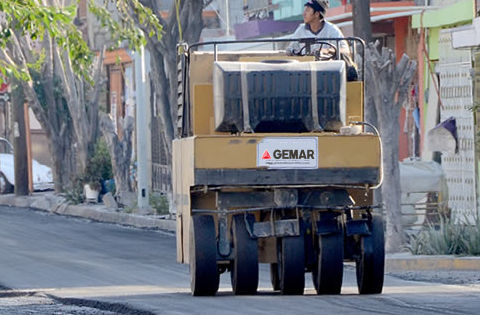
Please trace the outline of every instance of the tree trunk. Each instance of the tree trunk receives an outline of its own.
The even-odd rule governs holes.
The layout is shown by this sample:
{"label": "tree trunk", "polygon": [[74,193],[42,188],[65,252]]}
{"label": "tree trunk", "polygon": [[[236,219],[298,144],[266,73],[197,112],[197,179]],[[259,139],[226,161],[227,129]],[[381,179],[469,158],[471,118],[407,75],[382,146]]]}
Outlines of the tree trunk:
{"label": "tree trunk", "polygon": [[72,144],[73,135],[69,132],[65,133],[63,137],[55,136],[48,141],[56,144],[49,143],[49,147],[53,162],[52,171],[54,175],[55,192],[62,192],[72,188],[72,180],[76,173],[76,153],[75,148]]}
{"label": "tree trunk", "polygon": [[[370,17],[370,0],[352,0],[353,28],[354,36],[359,37],[364,40],[367,45],[372,41],[372,29]],[[376,112],[375,105],[372,98],[366,95],[365,99],[364,112],[364,120],[369,123],[373,124],[374,126],[378,126],[377,114]],[[371,131],[369,127],[367,127],[366,130]]]}
{"label": "tree trunk", "polygon": [[15,176],[14,189],[15,195],[20,196],[24,196],[29,194],[28,183],[28,169],[27,150],[24,105],[25,100],[22,86],[19,81],[13,78],[12,99],[12,114],[14,141],[13,140],[14,150],[14,172]]}
{"label": "tree trunk", "polygon": [[113,122],[108,115],[102,113],[100,117],[100,129],[102,132],[111,156],[112,166],[115,171],[114,174],[117,202],[124,205],[127,203],[124,197],[130,195],[133,190],[130,175],[130,168],[132,153],[132,135],[134,127],[134,119],[128,115],[123,122],[123,136],[121,140],[116,133]]}
{"label": "tree trunk", "polygon": [[76,174],[82,174],[85,170],[88,158],[93,152],[93,148],[97,138],[98,130],[98,117],[99,105],[98,107],[99,87],[101,84],[101,77],[103,62],[103,52],[97,60],[94,71],[94,77],[93,81],[95,85],[93,89],[89,89],[89,84],[75,75],[67,52],[61,54],[58,47],[54,45],[52,50],[53,54],[54,69],[56,76],[60,79],[62,90],[62,96],[65,100],[73,127],[74,138],[77,158],[77,165]]}
{"label": "tree trunk", "polygon": [[397,65],[395,55],[389,48],[383,48],[381,55],[375,45],[371,43],[367,47],[366,60],[367,79],[366,86],[367,93],[372,99],[378,114],[379,130],[382,140],[384,178],[381,190],[387,219],[387,234],[386,248],[387,252],[400,252],[404,244],[404,234],[402,224],[400,201],[401,194],[398,156],[399,118],[401,107],[407,99],[409,87],[416,70],[416,62],[411,60],[404,54]]}
{"label": "tree trunk", "polygon": [[353,30],[354,36],[362,38],[366,43],[370,43],[372,40],[372,30],[370,18],[370,0],[352,0],[351,2],[353,7],[352,11],[353,15]]}
{"label": "tree trunk", "polygon": [[160,41],[155,37],[148,38],[148,43],[147,47],[151,55],[151,63],[152,69],[151,76],[155,93],[157,93],[156,102],[157,113],[153,113],[160,117],[163,131],[163,137],[165,141],[167,160],[170,165],[171,161],[171,143],[176,135],[177,107],[177,97],[178,81],[176,62],[176,45],[180,40],[179,24],[181,25],[183,41],[191,44],[199,41],[200,35],[204,26],[202,16],[203,8],[211,3],[211,0],[198,0],[180,1],[179,10],[180,23],[178,23],[174,5],[170,11],[168,20],[163,19],[159,13],[160,11],[156,0],[145,0],[142,3],[156,13],[163,27],[163,35]]}
{"label": "tree trunk", "polygon": [[167,78],[166,69],[164,65],[164,56],[156,49],[151,45],[149,45],[150,57],[152,69],[151,77],[154,89],[153,92],[157,94],[156,101],[156,107],[158,112],[153,114],[159,117],[162,127],[162,131],[166,146],[167,161],[170,161],[171,143],[174,137],[174,123],[175,121],[172,114],[172,107],[176,107],[175,103],[171,103],[169,92],[167,92],[173,88],[170,88],[170,82]]}
{"label": "tree trunk", "polygon": [[386,246],[387,252],[398,252],[403,248],[404,242],[404,233],[402,223],[401,207],[400,202],[401,198],[400,179],[398,156],[398,149],[399,123],[389,126],[381,127],[382,132],[383,150],[383,163],[384,181],[381,190],[387,218],[386,223]]}

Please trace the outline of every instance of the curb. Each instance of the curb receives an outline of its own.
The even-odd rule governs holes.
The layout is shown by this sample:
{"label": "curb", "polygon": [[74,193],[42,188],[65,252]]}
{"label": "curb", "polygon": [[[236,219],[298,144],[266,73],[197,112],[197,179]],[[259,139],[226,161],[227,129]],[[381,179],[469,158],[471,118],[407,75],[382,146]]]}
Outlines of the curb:
{"label": "curb", "polygon": [[108,208],[102,205],[85,204],[79,205],[70,205],[62,198],[50,192],[46,193],[35,193],[32,195],[19,197],[11,194],[7,195],[0,195],[0,205],[20,207],[27,208],[31,208],[56,214],[90,219],[95,221],[118,224],[128,226],[143,228],[159,229],[171,232],[175,232],[176,228],[176,224],[175,220],[166,219],[153,216],[146,216],[119,212],[115,209]]}
{"label": "curb", "polygon": [[461,257],[446,255],[437,256],[421,255],[414,255],[403,253],[399,254],[392,254],[386,256],[385,268],[386,272],[407,271],[450,271],[454,270],[459,271],[480,271],[480,257]]}

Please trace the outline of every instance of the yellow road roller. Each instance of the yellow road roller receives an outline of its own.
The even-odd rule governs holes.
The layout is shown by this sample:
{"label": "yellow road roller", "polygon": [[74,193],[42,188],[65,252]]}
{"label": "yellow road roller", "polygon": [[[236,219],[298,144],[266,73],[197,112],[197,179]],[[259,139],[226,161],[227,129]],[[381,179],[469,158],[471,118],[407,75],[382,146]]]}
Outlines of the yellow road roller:
{"label": "yellow road roller", "polygon": [[[384,271],[384,228],[380,212],[373,202],[372,193],[382,182],[381,140],[375,127],[363,122],[364,91],[363,70],[355,68],[355,59],[364,55],[364,43],[359,38],[299,39],[304,48],[299,55],[287,55],[286,50],[239,50],[234,47],[265,44],[281,46],[287,39],[204,42],[191,45],[178,44],[178,136],[173,142],[173,190],[176,219],[177,261],[189,265],[192,295],[197,296],[215,295],[219,287],[220,273],[229,272],[234,295],[251,295],[257,293],[259,277],[259,263],[269,264],[273,289],[285,295],[300,295],[304,293],[306,273],[312,272],[313,286],[318,294],[341,294],[344,261],[355,262],[359,294],[374,294],[382,292]],[[339,48],[342,41],[348,41],[349,54],[342,53]]]}

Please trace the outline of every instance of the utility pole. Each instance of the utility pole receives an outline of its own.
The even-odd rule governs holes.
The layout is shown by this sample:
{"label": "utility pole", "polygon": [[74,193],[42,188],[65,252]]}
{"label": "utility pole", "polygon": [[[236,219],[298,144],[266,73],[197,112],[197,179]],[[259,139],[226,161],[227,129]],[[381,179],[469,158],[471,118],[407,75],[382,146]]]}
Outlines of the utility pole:
{"label": "utility pole", "polygon": [[[359,37],[364,40],[368,47],[368,43],[372,41],[372,29],[370,17],[370,0],[352,0],[353,22],[353,28],[354,36]],[[378,124],[377,114],[375,106],[371,100],[369,95],[365,95],[364,116],[364,120],[377,126]],[[363,62],[367,62],[366,60]]]}
{"label": "utility pole", "polygon": [[135,79],[136,83],[135,87],[136,97],[136,127],[137,161],[137,192],[138,208],[139,212],[147,212],[150,210],[149,201],[148,176],[147,165],[147,136],[148,132],[147,105],[145,94],[146,84],[145,55],[144,48],[142,45],[139,52],[135,52]]}
{"label": "utility pole", "polygon": [[226,9],[226,30],[227,36],[230,36],[230,13],[229,4],[229,0],[227,0],[225,1]]}
{"label": "utility pole", "polygon": [[33,181],[32,160],[31,135],[30,125],[29,108],[28,104],[26,101],[24,104],[24,113],[25,131],[25,135],[27,154],[28,186],[29,193],[33,193]]}
{"label": "utility pole", "polygon": [[353,28],[354,36],[362,38],[367,44],[372,41],[372,29],[370,17],[370,0],[353,0],[351,1],[353,8],[352,7],[353,15]]}
{"label": "utility pole", "polygon": [[14,139],[13,143],[14,149],[14,172],[15,176],[14,191],[16,196],[24,196],[29,194],[28,179],[28,166],[26,134],[24,105],[25,101],[23,90],[20,82],[16,79],[12,78],[12,113],[13,133]]}
{"label": "utility pole", "polygon": [[[366,45],[365,50],[368,50],[368,44],[373,40],[370,13],[370,0],[351,0],[352,7],[353,29],[354,36],[359,37],[364,40]],[[376,78],[367,78],[367,74],[364,73],[366,87],[364,91],[366,92],[364,96],[364,121],[368,122],[378,127],[378,116],[373,97],[367,93],[368,89],[367,85],[372,84],[372,80]],[[374,204],[382,204],[382,191],[379,189],[373,191]],[[365,70],[368,65],[367,55],[367,51],[365,51],[365,60],[362,61],[365,63]],[[366,127],[365,131],[374,131],[367,127]]]}

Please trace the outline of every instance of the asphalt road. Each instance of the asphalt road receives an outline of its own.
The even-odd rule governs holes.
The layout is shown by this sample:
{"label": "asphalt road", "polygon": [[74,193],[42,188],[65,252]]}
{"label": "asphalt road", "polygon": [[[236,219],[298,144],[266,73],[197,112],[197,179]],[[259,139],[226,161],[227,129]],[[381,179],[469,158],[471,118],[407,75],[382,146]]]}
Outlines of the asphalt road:
{"label": "asphalt road", "polygon": [[214,297],[199,298],[190,296],[188,266],[175,263],[175,237],[169,233],[136,229],[59,216],[25,209],[0,207],[0,314],[30,314],[34,312],[48,314],[268,314],[408,314],[477,314],[480,307],[480,284],[450,285],[405,280],[387,276],[383,295],[361,296],[357,294],[353,266],[346,266],[341,296],[316,296],[308,274],[306,281],[308,287],[304,296],[289,297],[279,295],[271,290],[267,265],[261,266],[259,295],[240,297],[232,295],[228,273],[223,275],[220,293]]}

